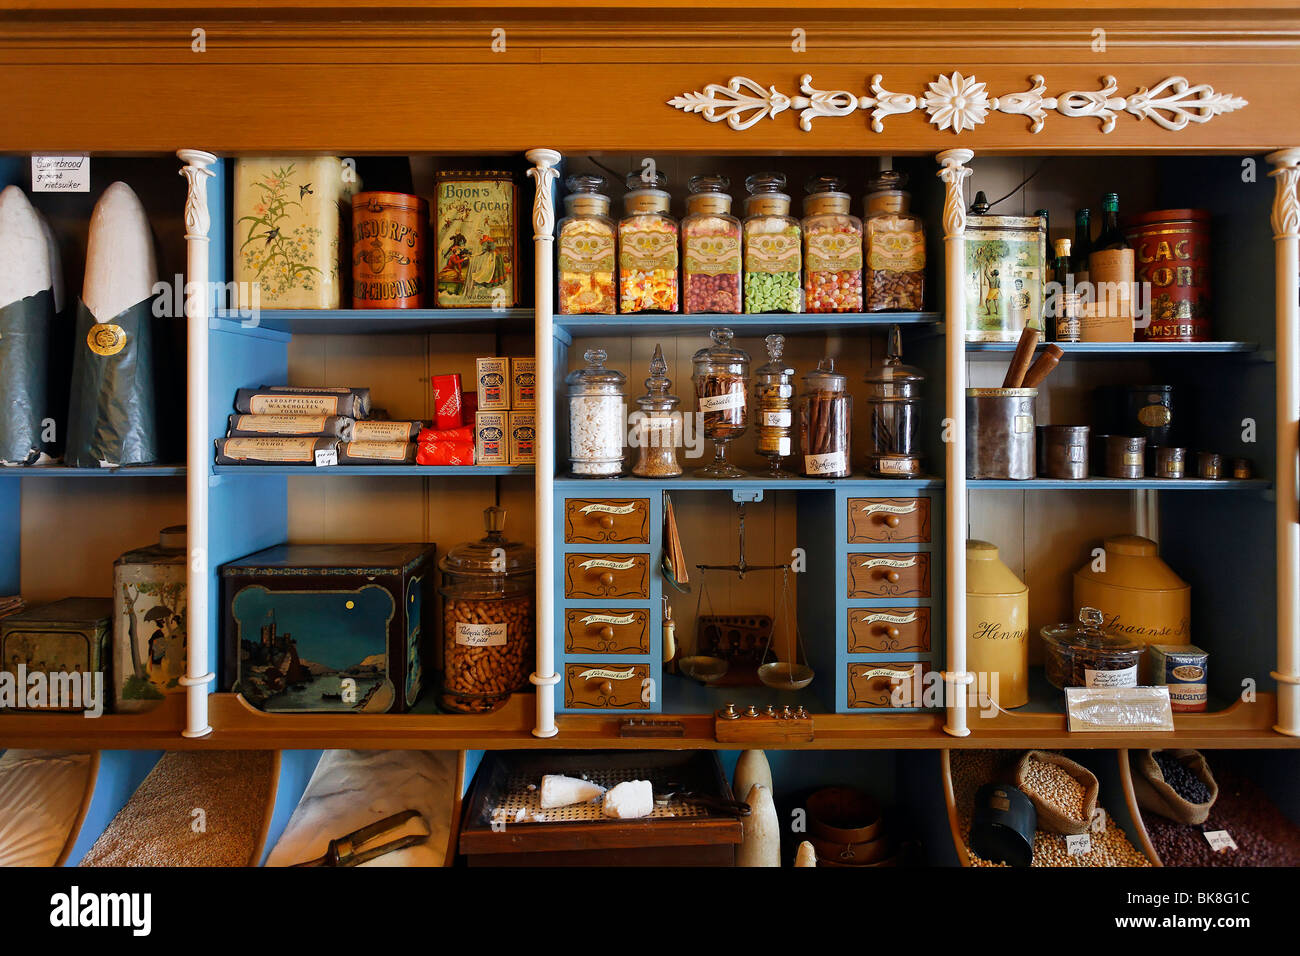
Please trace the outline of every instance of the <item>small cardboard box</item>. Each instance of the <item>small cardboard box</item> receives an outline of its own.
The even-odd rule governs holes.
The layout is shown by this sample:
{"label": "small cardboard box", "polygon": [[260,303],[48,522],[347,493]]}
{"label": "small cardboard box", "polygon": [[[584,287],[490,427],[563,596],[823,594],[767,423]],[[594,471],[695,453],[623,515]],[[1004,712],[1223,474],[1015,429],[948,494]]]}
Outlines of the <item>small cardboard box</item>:
{"label": "small cardboard box", "polygon": [[511,465],[536,465],[536,415],[534,411],[511,411],[509,418],[509,459]]}
{"label": "small cardboard box", "polygon": [[476,358],[476,372],[478,407],[479,411],[509,411],[511,399],[510,376],[510,360],[505,357]]}
{"label": "small cardboard box", "polygon": [[509,413],[497,411],[477,411],[475,423],[475,465],[501,466],[509,464]]}
{"label": "small cardboard box", "polygon": [[517,357],[510,360],[511,376],[511,408],[515,411],[536,410],[536,361],[534,357]]}

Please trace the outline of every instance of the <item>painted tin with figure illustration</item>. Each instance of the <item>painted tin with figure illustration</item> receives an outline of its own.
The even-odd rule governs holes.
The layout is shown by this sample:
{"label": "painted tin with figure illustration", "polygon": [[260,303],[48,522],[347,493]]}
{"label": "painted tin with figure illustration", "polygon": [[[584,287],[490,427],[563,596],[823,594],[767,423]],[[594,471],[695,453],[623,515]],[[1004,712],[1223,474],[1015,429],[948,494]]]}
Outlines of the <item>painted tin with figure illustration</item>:
{"label": "painted tin with figure illustration", "polygon": [[432,267],[435,276],[434,301],[438,308],[513,308],[519,304],[518,266],[517,187],[510,172],[488,171],[445,171],[438,171],[435,203],[436,225]]}
{"label": "painted tin with figure illustration", "polygon": [[1016,217],[984,215],[968,216],[965,237],[965,337],[968,342],[1016,342],[1026,326],[1042,331],[1043,291],[1047,258],[1046,245],[1046,225],[1040,216]]}

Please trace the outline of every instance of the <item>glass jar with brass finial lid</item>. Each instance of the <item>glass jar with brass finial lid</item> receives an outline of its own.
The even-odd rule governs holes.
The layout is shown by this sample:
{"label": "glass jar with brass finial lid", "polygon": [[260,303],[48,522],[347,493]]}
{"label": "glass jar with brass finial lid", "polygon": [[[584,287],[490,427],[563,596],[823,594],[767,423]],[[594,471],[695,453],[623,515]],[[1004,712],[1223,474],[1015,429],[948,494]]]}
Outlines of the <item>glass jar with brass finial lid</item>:
{"label": "glass jar with brass finial lid", "polygon": [[713,344],[697,351],[693,357],[693,376],[700,419],[700,432],[715,445],[715,459],[696,473],[701,478],[744,478],[744,472],[729,462],[726,457],[729,443],[744,433],[748,423],[748,405],[747,401],[750,355],[732,344],[734,333],[730,328],[716,328],[709,333]]}
{"label": "glass jar with brass finial lid", "polygon": [[871,445],[866,464],[868,473],[881,477],[915,477],[921,474],[922,460],[919,452],[920,390],[926,376],[918,369],[901,362],[901,331],[899,325],[893,325],[890,330],[886,360],[870,372],[865,379],[868,389],[867,401],[870,414],[869,430]]}
{"label": "glass jar with brass finial lid", "polygon": [[633,475],[644,477],[677,477],[684,471],[678,459],[678,448],[681,443],[682,425],[679,408],[680,398],[669,393],[673,384],[667,375],[667,364],[660,345],[656,346],[649,368],[649,377],[644,381],[648,392],[636,399],[638,407],[635,424],[634,439],[638,447],[638,458],[632,470]]}
{"label": "glass jar with brass finial lid", "polygon": [[783,335],[774,333],[764,337],[769,361],[755,370],[753,394],[756,447],[758,454],[768,459],[769,464],[768,477],[798,477],[782,468],[782,461],[793,454],[793,439],[794,371],[782,357],[785,339]]}

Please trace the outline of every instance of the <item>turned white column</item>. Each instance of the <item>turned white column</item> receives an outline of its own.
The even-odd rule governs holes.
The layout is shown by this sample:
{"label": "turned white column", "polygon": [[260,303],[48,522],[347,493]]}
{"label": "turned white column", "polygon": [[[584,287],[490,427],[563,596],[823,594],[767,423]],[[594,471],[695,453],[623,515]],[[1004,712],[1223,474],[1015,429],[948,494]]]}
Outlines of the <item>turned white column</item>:
{"label": "turned white column", "polygon": [[536,365],[536,446],[535,491],[537,572],[536,577],[536,665],[530,679],[536,688],[536,724],[533,735],[544,738],[556,735],[554,693],[560,676],[555,672],[555,544],[554,540],[555,408],[555,385],[553,324],[554,236],[555,221],[554,188],[561,154],[553,149],[535,148],[524,154],[534,165],[527,173],[536,183],[533,213],[535,264],[535,309],[534,330]]}
{"label": "turned white column", "polygon": [[186,459],[188,574],[187,669],[179,683],[186,688],[187,717],[184,737],[203,737],[213,732],[208,720],[208,685],[216,676],[207,669],[209,660],[208,481],[211,448],[208,442],[208,315],[211,304],[209,289],[209,214],[206,190],[207,180],[215,174],[208,167],[217,160],[212,153],[184,148],[176,154],[186,165],[179,171],[187,180],[188,190],[184,213],[187,266],[185,289],[185,311],[187,334],[187,374]]}
{"label": "turned white column", "polygon": [[947,392],[945,402],[945,510],[946,668],[942,674],[948,715],[943,729],[950,735],[961,737],[971,733],[966,724],[967,693],[974,676],[966,671],[966,568],[965,553],[968,522],[965,471],[965,401],[966,379],[964,282],[966,210],[963,183],[972,171],[964,166],[974,155],[970,149],[959,148],[943,151],[936,156],[942,167],[937,174],[947,187],[943,211],[946,290],[944,315]]}
{"label": "turned white column", "polygon": [[1277,669],[1271,674],[1277,682],[1278,720],[1274,730],[1284,734],[1300,737],[1300,584],[1300,417],[1300,193],[1300,147],[1271,153],[1266,160],[1276,168],[1271,172],[1276,187],[1271,219],[1275,242],[1276,280],[1276,531],[1277,553]]}

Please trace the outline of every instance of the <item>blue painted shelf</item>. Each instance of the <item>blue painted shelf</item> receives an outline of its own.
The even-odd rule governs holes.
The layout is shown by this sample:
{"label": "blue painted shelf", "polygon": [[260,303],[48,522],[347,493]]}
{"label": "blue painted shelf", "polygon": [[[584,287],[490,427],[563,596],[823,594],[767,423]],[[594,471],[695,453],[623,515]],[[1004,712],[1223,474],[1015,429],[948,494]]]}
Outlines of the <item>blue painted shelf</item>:
{"label": "blue painted shelf", "polygon": [[968,479],[967,484],[968,490],[992,490],[996,489],[1025,490],[1035,489],[1081,491],[1112,490],[1201,491],[1264,491],[1272,488],[1272,482],[1267,479],[1208,479],[1194,478],[1172,479],[1145,478],[1139,479],[1120,479],[1098,477],[1080,480],[1038,478],[1027,480],[985,479]]}
{"label": "blue painted shelf", "polygon": [[502,329],[523,331],[533,328],[533,309],[377,309],[367,310],[341,309],[337,310],[263,310],[254,318],[229,310],[219,310],[209,323],[210,328],[255,334],[260,330],[285,334],[357,334],[491,332]]}
{"label": "blue painted shelf", "polygon": [[[1258,343],[1237,341],[1180,343],[1143,342],[1053,342],[1065,352],[1065,357],[1120,357],[1138,355],[1147,356],[1222,354],[1248,355],[1257,360],[1273,361],[1272,351],[1261,351]],[[970,359],[993,358],[1002,353],[1013,353],[1018,345],[1014,342],[968,342],[965,347]]]}
{"label": "blue painted shelf", "polygon": [[742,314],[670,314],[648,313],[620,315],[556,315],[554,321],[556,329],[572,337],[706,334],[710,329],[721,326],[731,328],[740,336],[752,336],[776,332],[788,334],[851,329],[866,327],[887,327],[894,324],[923,325],[938,323],[941,317],[938,312],[900,312],[894,313]]}
{"label": "blue painted shelf", "polygon": [[617,494],[641,492],[684,490],[695,491],[705,490],[720,491],[769,490],[773,491],[830,490],[841,487],[851,490],[858,489],[885,490],[902,495],[910,494],[917,489],[943,487],[943,479],[934,477],[924,477],[912,479],[880,479],[861,475],[843,479],[795,478],[784,479],[755,475],[737,479],[692,478],[689,473],[678,478],[647,478],[629,477],[607,478],[578,478],[561,473],[555,477],[556,486],[570,493],[585,490],[593,494]]}
{"label": "blue painted shelf", "polygon": [[87,477],[102,478],[180,476],[185,474],[185,467],[181,465],[126,466],[113,468],[76,468],[55,465],[45,466],[18,467],[0,470],[0,477],[41,478],[82,478]]}
{"label": "blue painted shelf", "polygon": [[387,477],[460,477],[469,478],[499,476],[514,476],[533,475],[534,466],[408,466],[346,465],[315,467],[311,465],[268,466],[256,465],[217,465],[212,468],[215,475],[267,476],[358,477],[378,476]]}

